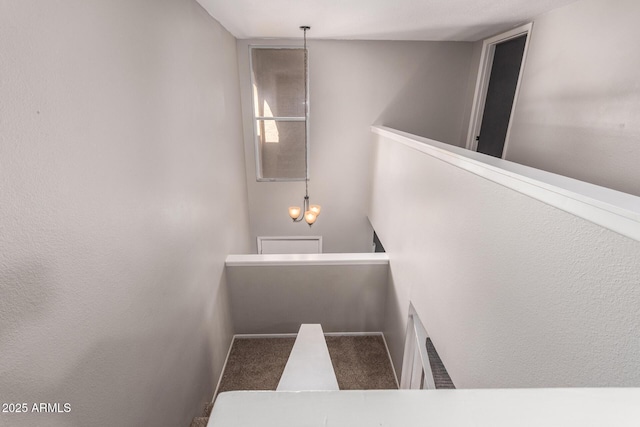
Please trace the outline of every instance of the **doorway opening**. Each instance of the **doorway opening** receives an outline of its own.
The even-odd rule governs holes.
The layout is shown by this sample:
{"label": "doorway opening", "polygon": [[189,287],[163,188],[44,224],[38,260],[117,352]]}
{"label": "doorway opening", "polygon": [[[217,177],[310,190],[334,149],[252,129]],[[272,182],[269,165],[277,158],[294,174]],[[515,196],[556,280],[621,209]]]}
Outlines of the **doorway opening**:
{"label": "doorway opening", "polygon": [[530,23],[485,40],[483,44],[478,75],[475,92],[466,148],[500,158],[505,158],[507,149],[512,120],[524,67],[532,25]]}

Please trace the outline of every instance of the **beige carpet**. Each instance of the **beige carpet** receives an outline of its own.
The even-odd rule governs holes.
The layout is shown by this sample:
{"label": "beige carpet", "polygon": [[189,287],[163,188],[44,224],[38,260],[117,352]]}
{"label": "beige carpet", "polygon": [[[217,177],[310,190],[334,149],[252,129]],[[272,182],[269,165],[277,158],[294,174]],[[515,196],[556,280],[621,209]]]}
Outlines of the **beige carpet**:
{"label": "beige carpet", "polygon": [[[382,336],[333,336],[325,337],[340,390],[398,389]],[[218,392],[237,390],[275,390],[277,386],[296,338],[291,338],[239,338],[234,341]]]}
{"label": "beige carpet", "polygon": [[238,390],[276,390],[279,381],[296,338],[238,338],[234,340],[222,378],[218,392]]}
{"label": "beige carpet", "polygon": [[[218,393],[237,390],[275,390],[282,374],[295,341],[295,337],[289,338],[238,338],[234,340],[220,384]],[[330,336],[325,338],[340,390],[398,389],[383,339],[378,335],[371,336]],[[213,404],[208,404],[202,416],[193,419],[190,427],[206,427]]]}
{"label": "beige carpet", "polygon": [[374,336],[326,336],[326,340],[339,387],[344,390],[398,389],[392,369],[392,366],[383,340],[380,335]]}

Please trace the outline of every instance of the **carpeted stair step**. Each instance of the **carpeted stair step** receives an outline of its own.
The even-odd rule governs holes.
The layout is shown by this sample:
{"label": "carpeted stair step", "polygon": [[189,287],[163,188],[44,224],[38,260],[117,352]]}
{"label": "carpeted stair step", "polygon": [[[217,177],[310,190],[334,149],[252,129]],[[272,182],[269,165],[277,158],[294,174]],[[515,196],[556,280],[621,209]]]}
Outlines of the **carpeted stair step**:
{"label": "carpeted stair step", "polygon": [[203,412],[203,417],[210,417],[213,406],[213,402],[212,402],[205,405],[205,408]]}
{"label": "carpeted stair step", "polygon": [[207,417],[194,417],[190,425],[190,427],[206,427],[209,420],[209,418]]}
{"label": "carpeted stair step", "polygon": [[[326,336],[325,339],[340,389],[345,390],[397,389],[397,385],[382,335],[366,335],[364,336]],[[264,338],[237,338],[234,342],[223,374],[218,393],[235,390],[276,390],[277,386],[295,342],[294,337],[278,338]]]}
{"label": "carpeted stair step", "polygon": [[210,403],[206,404],[204,408],[202,417],[197,417],[193,418],[190,427],[206,427],[213,407],[213,402]]}

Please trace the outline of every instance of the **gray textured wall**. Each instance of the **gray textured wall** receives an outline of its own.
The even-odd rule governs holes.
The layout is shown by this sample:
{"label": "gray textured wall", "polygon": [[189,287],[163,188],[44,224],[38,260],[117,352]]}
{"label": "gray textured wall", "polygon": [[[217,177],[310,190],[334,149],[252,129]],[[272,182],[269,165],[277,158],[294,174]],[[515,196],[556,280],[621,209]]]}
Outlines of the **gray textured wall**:
{"label": "gray textured wall", "polygon": [[[475,165],[468,171],[455,166],[460,157],[450,154],[453,164],[411,148],[389,137],[375,135],[377,159],[372,178],[373,194],[370,218],[390,258],[391,279],[387,301],[385,335],[397,368],[402,356],[408,305],[412,302],[457,388],[638,386],[640,382],[640,343],[637,332],[640,328],[640,242],[602,227],[568,212],[574,203],[550,186],[535,186],[558,200],[555,207],[521,192],[523,178],[514,178],[511,188],[485,177],[483,167]],[[499,170],[501,160],[471,152]],[[510,175],[506,168],[496,176]]]}
{"label": "gray textured wall", "polygon": [[640,195],[640,85],[638,77],[640,73],[640,57],[636,40],[640,39],[640,29],[636,19],[640,14],[640,3],[634,0],[582,0],[543,15],[535,19],[519,97],[513,120],[513,127],[505,158],[513,161],[635,195]]}
{"label": "gray textured wall", "polygon": [[70,414],[0,414],[0,425],[21,426],[186,426],[211,396],[233,334],[227,304],[223,264],[227,252],[247,250],[249,240],[235,40],[194,1],[111,0],[47,2],[29,0],[0,2],[0,222],[0,401],[70,403]]}

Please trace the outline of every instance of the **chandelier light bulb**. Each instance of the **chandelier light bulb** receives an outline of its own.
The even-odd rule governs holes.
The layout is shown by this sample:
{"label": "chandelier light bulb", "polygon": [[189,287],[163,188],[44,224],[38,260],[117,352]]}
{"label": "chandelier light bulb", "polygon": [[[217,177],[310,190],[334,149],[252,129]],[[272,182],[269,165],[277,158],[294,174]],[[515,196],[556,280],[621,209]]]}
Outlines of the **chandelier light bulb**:
{"label": "chandelier light bulb", "polygon": [[310,210],[306,212],[305,213],[304,217],[306,222],[310,225],[311,225],[316,221],[317,217],[317,215],[313,212]]}
{"label": "chandelier light bulb", "polygon": [[296,219],[300,216],[301,208],[297,206],[291,206],[293,207],[289,207],[289,214],[291,218],[295,220]]}
{"label": "chandelier light bulb", "polygon": [[317,216],[319,216],[321,210],[321,206],[319,205],[311,205],[309,209],[312,212]]}

